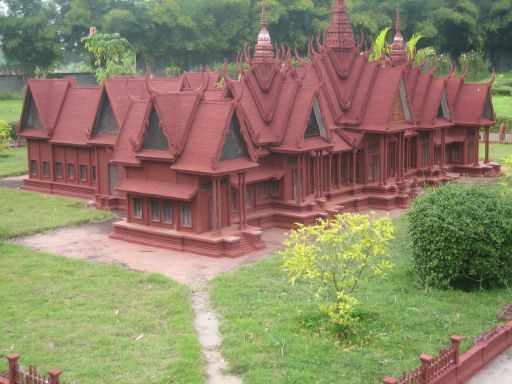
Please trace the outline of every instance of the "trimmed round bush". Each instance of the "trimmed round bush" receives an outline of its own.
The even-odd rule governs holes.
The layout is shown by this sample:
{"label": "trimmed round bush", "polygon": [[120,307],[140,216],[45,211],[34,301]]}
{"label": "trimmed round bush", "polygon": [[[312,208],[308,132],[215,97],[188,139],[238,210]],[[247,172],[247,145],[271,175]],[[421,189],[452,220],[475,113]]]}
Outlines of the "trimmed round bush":
{"label": "trimmed round bush", "polygon": [[500,186],[485,184],[458,184],[452,183],[436,189],[430,189],[413,201],[409,214],[410,224],[409,228],[416,271],[424,285],[437,288],[455,288],[459,289],[492,288],[507,286],[512,283],[512,198],[506,196]]}

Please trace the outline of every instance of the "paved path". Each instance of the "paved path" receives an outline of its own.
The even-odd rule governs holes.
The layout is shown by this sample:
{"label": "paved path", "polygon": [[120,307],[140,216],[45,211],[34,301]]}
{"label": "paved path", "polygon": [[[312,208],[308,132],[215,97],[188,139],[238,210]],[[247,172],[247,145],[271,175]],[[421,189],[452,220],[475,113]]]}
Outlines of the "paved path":
{"label": "paved path", "polygon": [[498,357],[490,364],[479,373],[470,380],[467,384],[512,384],[512,348],[507,351]]}
{"label": "paved path", "polygon": [[24,176],[19,176],[3,178],[0,179],[0,187],[8,188],[12,188],[15,189],[21,186],[25,178],[28,178],[28,175],[22,175]]}

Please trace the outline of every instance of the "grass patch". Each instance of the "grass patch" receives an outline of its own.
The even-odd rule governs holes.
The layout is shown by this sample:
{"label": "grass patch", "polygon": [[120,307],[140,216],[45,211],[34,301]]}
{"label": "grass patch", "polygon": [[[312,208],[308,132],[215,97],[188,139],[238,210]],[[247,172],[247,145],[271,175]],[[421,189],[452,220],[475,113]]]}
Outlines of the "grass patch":
{"label": "grass patch", "polygon": [[0,120],[4,120],[8,122],[18,122],[21,114],[23,100],[19,99],[9,99],[7,100],[0,100]]}
{"label": "grass patch", "polygon": [[[506,158],[512,155],[512,144],[496,144],[490,143],[489,152],[490,161],[501,162]],[[480,160],[485,160],[485,143],[480,143],[479,156]]]}
{"label": "grass patch", "polygon": [[512,96],[494,96],[492,97],[494,108],[498,118],[512,118]]}
{"label": "grass patch", "polygon": [[449,345],[448,336],[456,334],[467,336],[462,348],[467,349],[471,345],[473,337],[496,325],[496,315],[503,305],[510,302],[511,293],[506,290],[467,293],[451,291],[426,291],[416,284],[408,247],[407,218],[403,217],[394,220],[397,226],[397,237],[393,244],[392,255],[396,267],[386,282],[372,281],[358,294],[362,320],[357,329],[357,336],[349,342],[338,340],[331,331],[326,319],[318,314],[316,304],[298,288],[289,287],[285,274],[281,269],[282,258],[275,256],[215,279],[211,284],[213,304],[222,316],[221,331],[225,338],[222,345],[223,354],[228,358],[232,371],[242,375],[246,384],[261,383],[378,383],[386,376],[399,376],[403,369],[412,369],[419,365],[419,355],[423,353],[437,354],[439,348]]}
{"label": "grass patch", "polygon": [[[35,364],[43,372],[53,368],[64,369],[63,380],[70,383],[75,380],[82,384],[125,383],[202,383],[204,362],[193,326],[193,312],[188,301],[188,292],[186,288],[160,275],[146,275],[132,272],[118,267],[67,259],[8,244],[0,244],[0,311],[2,318],[0,325],[0,354],[20,353],[23,365]],[[0,368],[5,369],[5,360]],[[144,335],[140,340],[136,340],[140,335]]]}
{"label": "grass patch", "polygon": [[0,151],[0,177],[16,176],[26,174],[28,173],[27,156],[27,147],[21,147],[19,148],[11,148]]}
{"label": "grass patch", "polygon": [[61,228],[73,225],[103,221],[113,217],[112,213],[87,208],[83,201],[14,190],[5,188],[0,188],[0,240],[42,232],[50,229]]}

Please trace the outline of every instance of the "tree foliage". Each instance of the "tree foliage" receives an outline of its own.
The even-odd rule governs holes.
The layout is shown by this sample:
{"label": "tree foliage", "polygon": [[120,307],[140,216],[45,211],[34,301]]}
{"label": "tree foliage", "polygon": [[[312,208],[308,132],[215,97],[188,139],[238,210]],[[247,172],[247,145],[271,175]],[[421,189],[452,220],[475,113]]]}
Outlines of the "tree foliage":
{"label": "tree foliage", "polygon": [[465,289],[509,286],[512,282],[512,201],[499,186],[486,184],[465,185],[461,184],[450,184],[440,188],[430,190],[414,200],[409,215],[413,254],[417,275],[425,286],[440,288],[456,288]]}
{"label": "tree foliage", "polygon": [[[131,42],[141,68],[147,64],[162,70],[171,64],[186,69],[222,62],[225,56],[231,61],[246,42],[254,45],[260,25],[261,0],[87,0],[4,0],[5,15],[1,16],[0,36],[5,57],[11,63],[23,65],[25,70],[35,74],[35,67],[48,68],[63,55],[75,57],[82,54],[81,38],[85,36],[92,24],[106,34],[119,33]],[[401,4],[402,31],[407,41],[416,31],[424,35],[417,49],[431,46],[438,52],[446,52],[457,61],[461,53],[471,50],[487,50],[494,59],[501,52],[509,52],[512,47],[512,12],[509,0],[403,0]],[[333,0],[267,0],[269,28],[273,42],[293,47],[297,44],[300,52],[304,54],[310,37],[327,29],[330,19],[330,10]],[[364,31],[367,45],[371,46],[373,39],[385,28],[394,28],[396,15],[396,0],[347,0],[350,16],[356,37]]]}
{"label": "tree foliage", "polygon": [[318,220],[317,224],[313,226],[298,225],[297,229],[291,231],[284,243],[286,249],[281,254],[285,260],[282,267],[288,275],[290,284],[303,283],[304,287],[309,288],[320,305],[320,310],[329,316],[333,323],[343,329],[349,329],[357,320],[355,308],[357,301],[355,294],[360,287],[371,277],[382,278],[393,267],[386,257],[389,244],[394,236],[394,227],[389,217],[376,218],[375,214],[368,215],[348,214],[337,215],[333,220]]}
{"label": "tree foliage", "polygon": [[130,44],[127,40],[118,33],[112,34],[107,34],[97,33],[81,39],[85,47],[90,56],[91,64],[95,70],[97,80],[100,84],[106,79],[113,76],[120,75],[135,74],[135,56]]}

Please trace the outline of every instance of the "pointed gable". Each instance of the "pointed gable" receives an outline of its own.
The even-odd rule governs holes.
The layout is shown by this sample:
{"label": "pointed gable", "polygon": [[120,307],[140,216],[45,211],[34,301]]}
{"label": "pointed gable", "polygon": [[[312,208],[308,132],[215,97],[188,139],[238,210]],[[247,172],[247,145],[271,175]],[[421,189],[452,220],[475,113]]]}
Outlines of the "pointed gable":
{"label": "pointed gable", "polygon": [[32,130],[43,129],[40,117],[33,99],[32,92],[28,89],[25,104],[25,108],[21,124],[21,130]]}
{"label": "pointed gable", "polygon": [[488,91],[487,95],[484,109],[483,118],[488,120],[492,120],[494,119],[493,106],[492,107],[491,93],[489,92]]}
{"label": "pointed gable", "polygon": [[99,110],[95,124],[92,136],[96,136],[117,135],[119,131],[119,125],[117,121],[109,99],[107,96],[106,92],[103,92],[100,104]]}
{"label": "pointed gable", "polygon": [[249,156],[248,155],[247,149],[242,137],[240,130],[240,124],[235,114],[233,114],[226,138],[223,147],[220,159],[220,161],[231,160]]}
{"label": "pointed gable", "polygon": [[325,128],[323,125],[321,117],[321,112],[318,101],[319,100],[315,99],[313,104],[313,108],[311,110],[309,119],[307,127],[304,133],[304,138],[320,137],[327,138],[327,133]]}
{"label": "pointed gable", "polygon": [[156,108],[153,105],[150,115],[149,123],[144,133],[143,138],[142,149],[167,150],[169,150],[169,145],[168,140],[165,134],[164,134]]}
{"label": "pointed gable", "polygon": [[439,105],[437,117],[439,119],[451,120],[451,113],[448,101],[446,86],[442,89],[441,101]]}

